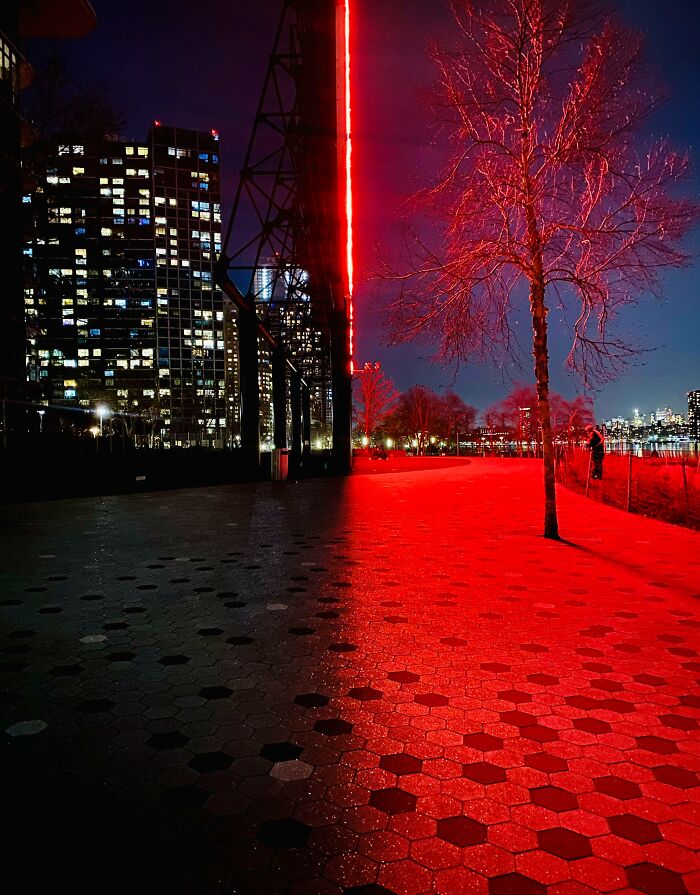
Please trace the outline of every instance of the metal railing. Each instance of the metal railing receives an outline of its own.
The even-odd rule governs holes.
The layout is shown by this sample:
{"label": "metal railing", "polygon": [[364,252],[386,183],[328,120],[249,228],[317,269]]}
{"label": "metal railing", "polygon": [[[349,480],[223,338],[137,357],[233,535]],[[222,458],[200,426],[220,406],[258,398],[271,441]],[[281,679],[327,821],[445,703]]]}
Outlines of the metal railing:
{"label": "metal railing", "polygon": [[557,457],[557,482],[590,498],[628,511],[700,530],[700,462],[694,453],[663,452],[645,453],[641,456],[631,453],[608,451],[604,459],[602,479],[591,479],[591,454],[588,450],[575,449],[560,452]]}

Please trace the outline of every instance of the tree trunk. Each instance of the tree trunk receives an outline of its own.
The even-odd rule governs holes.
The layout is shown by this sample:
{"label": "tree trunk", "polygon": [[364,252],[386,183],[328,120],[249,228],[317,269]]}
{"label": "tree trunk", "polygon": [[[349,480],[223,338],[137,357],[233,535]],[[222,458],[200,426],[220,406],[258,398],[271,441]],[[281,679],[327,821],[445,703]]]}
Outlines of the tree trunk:
{"label": "tree trunk", "polygon": [[544,528],[544,538],[559,540],[559,536],[556,503],[555,474],[553,433],[549,397],[549,384],[546,309],[544,298],[544,283],[541,276],[531,281],[530,299],[533,327],[533,353],[538,402],[539,417],[542,435],[545,499]]}

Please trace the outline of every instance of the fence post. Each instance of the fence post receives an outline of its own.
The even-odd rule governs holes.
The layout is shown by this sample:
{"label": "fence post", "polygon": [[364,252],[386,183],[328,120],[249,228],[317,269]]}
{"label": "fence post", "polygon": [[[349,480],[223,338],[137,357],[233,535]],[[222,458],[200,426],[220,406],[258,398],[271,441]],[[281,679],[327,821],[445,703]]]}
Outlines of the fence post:
{"label": "fence post", "polygon": [[588,497],[590,480],[591,475],[592,461],[592,450],[589,453],[589,460],[585,492],[585,497]]}
{"label": "fence post", "polygon": [[688,488],[686,471],[685,458],[682,458],[681,464],[682,470],[683,483],[685,503],[685,511],[686,525],[689,525],[690,521]]}
{"label": "fence post", "polygon": [[627,512],[631,512],[632,483],[632,470],[633,456],[632,452],[629,452],[628,457],[628,470],[627,493],[627,507],[626,505]]}

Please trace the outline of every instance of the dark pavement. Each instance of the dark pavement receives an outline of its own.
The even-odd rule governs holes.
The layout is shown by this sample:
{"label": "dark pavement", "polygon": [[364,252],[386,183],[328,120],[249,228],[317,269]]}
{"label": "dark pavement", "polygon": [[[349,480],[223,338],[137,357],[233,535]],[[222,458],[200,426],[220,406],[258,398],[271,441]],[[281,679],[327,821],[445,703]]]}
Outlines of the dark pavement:
{"label": "dark pavement", "polygon": [[343,479],[233,486],[3,507],[2,656],[1,660],[5,874],[21,892],[219,893],[397,895],[586,895],[595,891],[671,895],[700,892],[700,737],[700,534],[620,512],[560,489],[562,544],[545,542],[540,534],[540,465],[530,460],[476,460],[427,464]]}

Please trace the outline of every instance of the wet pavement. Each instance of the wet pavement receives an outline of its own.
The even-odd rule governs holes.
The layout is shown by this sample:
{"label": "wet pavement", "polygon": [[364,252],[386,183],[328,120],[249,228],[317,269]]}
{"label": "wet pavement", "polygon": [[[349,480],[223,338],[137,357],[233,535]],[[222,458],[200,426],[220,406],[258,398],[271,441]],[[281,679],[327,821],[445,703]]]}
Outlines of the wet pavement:
{"label": "wet pavement", "polygon": [[562,544],[540,539],[540,466],[533,461],[476,459],[414,466],[342,479],[236,486],[3,507],[2,659],[3,802],[10,829],[5,835],[5,874],[28,892],[67,887],[70,892],[409,895],[585,895],[596,891],[672,895],[700,892],[700,654],[700,534],[596,505],[560,489]]}

